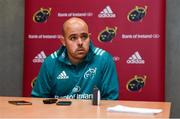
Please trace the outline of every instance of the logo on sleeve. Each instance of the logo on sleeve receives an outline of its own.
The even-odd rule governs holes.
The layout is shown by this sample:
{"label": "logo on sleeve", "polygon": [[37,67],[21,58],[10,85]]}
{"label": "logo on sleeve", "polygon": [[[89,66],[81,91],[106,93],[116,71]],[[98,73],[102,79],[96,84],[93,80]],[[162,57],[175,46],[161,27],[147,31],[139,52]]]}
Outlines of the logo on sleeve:
{"label": "logo on sleeve", "polygon": [[96,74],[97,67],[96,69],[96,67],[94,68],[90,68],[85,72],[84,77],[86,79],[93,79]]}
{"label": "logo on sleeve", "polygon": [[69,79],[69,76],[65,73],[67,72],[63,71],[58,75],[57,79]]}

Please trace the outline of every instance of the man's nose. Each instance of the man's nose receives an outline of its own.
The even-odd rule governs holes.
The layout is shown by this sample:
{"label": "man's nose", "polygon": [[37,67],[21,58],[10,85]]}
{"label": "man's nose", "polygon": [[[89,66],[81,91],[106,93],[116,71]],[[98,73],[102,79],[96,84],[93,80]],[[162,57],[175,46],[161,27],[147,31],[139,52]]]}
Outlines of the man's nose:
{"label": "man's nose", "polygon": [[82,39],[79,37],[77,41],[79,43],[77,44],[81,46],[83,43]]}

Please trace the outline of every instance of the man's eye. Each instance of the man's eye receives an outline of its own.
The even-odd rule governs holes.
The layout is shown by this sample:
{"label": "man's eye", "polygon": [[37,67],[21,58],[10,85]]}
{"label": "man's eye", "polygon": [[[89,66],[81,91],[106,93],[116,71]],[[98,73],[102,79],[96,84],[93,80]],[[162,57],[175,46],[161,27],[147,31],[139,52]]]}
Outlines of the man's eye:
{"label": "man's eye", "polygon": [[82,38],[84,40],[85,40],[89,37],[87,36],[89,35],[86,34],[82,35],[81,39]]}
{"label": "man's eye", "polygon": [[74,36],[70,38],[70,40],[74,41],[78,38]]}

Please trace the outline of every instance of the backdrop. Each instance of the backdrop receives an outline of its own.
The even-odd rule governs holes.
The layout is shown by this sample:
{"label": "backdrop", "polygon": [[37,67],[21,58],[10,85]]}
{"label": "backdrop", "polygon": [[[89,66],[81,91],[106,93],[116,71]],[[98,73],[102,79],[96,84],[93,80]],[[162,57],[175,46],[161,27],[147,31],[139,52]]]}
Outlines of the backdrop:
{"label": "backdrop", "polygon": [[89,31],[92,33],[91,38],[95,45],[109,52],[113,57],[116,65],[120,87],[120,100],[135,100],[158,101],[164,101],[164,91],[165,69],[165,0],[126,0],[97,1],[93,0],[89,1],[79,0],[74,1],[70,0],[53,1],[51,0],[25,0],[25,29],[24,52],[24,85],[23,96],[30,96],[32,88],[33,82],[36,78],[41,65],[46,57],[55,51],[61,46],[60,42],[62,25],[65,20],[71,17],[79,17],[85,20],[89,25]]}

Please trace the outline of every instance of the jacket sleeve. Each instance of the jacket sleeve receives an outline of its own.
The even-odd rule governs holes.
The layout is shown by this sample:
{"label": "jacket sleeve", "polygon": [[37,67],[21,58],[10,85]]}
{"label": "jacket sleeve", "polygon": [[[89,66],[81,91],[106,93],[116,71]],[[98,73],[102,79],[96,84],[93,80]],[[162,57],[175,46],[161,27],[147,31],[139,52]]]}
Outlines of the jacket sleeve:
{"label": "jacket sleeve", "polygon": [[101,99],[111,100],[115,100],[119,98],[119,84],[117,75],[116,68],[115,64],[111,55],[107,53],[107,54],[104,60],[103,59],[104,63],[103,66],[104,64],[104,66],[102,70],[102,75],[103,73],[102,78],[101,93]]}
{"label": "jacket sleeve", "polygon": [[33,97],[38,97],[47,98],[51,97],[51,92],[50,94],[51,90],[51,83],[50,85],[51,78],[50,76],[45,62],[44,62],[41,67],[40,71],[35,82],[35,84],[32,90],[31,95]]}

